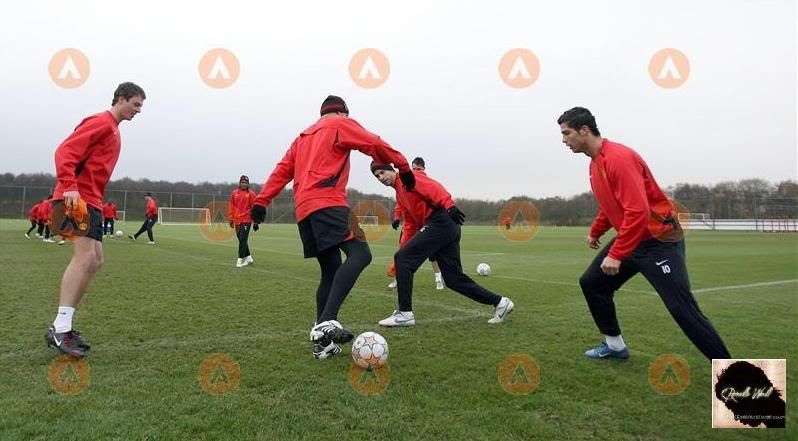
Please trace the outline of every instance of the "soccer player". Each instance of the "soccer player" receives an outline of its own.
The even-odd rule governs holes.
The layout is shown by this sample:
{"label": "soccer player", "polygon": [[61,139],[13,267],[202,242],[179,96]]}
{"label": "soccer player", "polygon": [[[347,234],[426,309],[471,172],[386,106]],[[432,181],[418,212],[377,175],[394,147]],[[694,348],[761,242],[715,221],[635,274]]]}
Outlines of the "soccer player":
{"label": "soccer player", "polygon": [[599,346],[584,352],[588,358],[629,358],[629,351],[621,335],[613,298],[615,292],[627,281],[639,272],[651,283],[682,330],[698,349],[708,358],[727,359],[730,355],[720,336],[701,311],[691,291],[685,260],[685,247],[682,231],[672,205],[658,185],[647,165],[638,153],[628,147],[601,137],[595,118],[587,108],[575,107],[562,114],[557,121],[562,135],[562,142],[575,153],[583,153],[591,158],[589,170],[591,187],[599,206],[599,211],[590,229],[586,244],[592,249],[599,249],[601,236],[613,227],[618,235],[601,250],[579,280],[584,295],[594,320],[604,339]]}
{"label": "soccer player", "polygon": [[[406,222],[402,224],[403,228],[400,234],[400,247],[410,239],[416,231],[419,226],[411,222]],[[445,286],[439,265],[436,261],[434,256],[430,256],[430,261],[432,265],[437,290],[444,290]],[[417,157],[412,160],[411,166],[414,172],[426,175],[425,170],[425,161],[422,157]],[[396,204],[394,211],[392,226],[395,231],[398,227],[404,215],[400,204]],[[394,277],[394,280],[387,286],[392,289],[397,288],[397,283],[395,277],[395,262],[392,261],[388,270],[389,277]]]}
{"label": "soccer player", "polygon": [[486,289],[475,282],[462,271],[460,250],[461,227],[466,217],[455,205],[450,195],[441,184],[427,176],[422,172],[414,171],[416,185],[414,189],[410,189],[397,179],[397,173],[391,165],[375,161],[371,165],[371,172],[381,183],[395,189],[397,204],[401,205],[405,218],[405,222],[418,226],[417,231],[395,254],[398,300],[398,308],[386,319],[379,321],[379,325],[391,327],[416,325],[412,305],[413,275],[426,259],[434,256],[440,266],[445,283],[452,290],[477,302],[494,307],[494,315],[487,323],[502,323],[515,307],[510,298],[500,296]]}
{"label": "soccer player", "polygon": [[145,220],[136,234],[127,236],[134,241],[142,234],[146,231],[149,240],[147,244],[154,245],[155,243],[152,230],[157,221],[158,213],[158,207],[151,193],[147,192],[144,197],[146,205],[145,212]]}
{"label": "soccer player", "polygon": [[502,224],[504,225],[506,230],[510,230],[511,228],[512,221],[511,217],[507,216],[505,216],[502,220]]}
{"label": "soccer player", "polygon": [[[314,357],[318,359],[328,358],[342,352],[337,343],[349,342],[355,336],[337,321],[339,309],[359,276],[372,259],[365,235],[358,225],[356,217],[350,212],[346,190],[350,168],[349,158],[351,150],[357,150],[382,162],[395,164],[402,173],[402,179],[409,188],[413,188],[415,180],[406,158],[379,137],[367,131],[356,121],[350,118],[348,107],[342,98],[330,95],[321,104],[319,120],[299,134],[271,174],[254,202],[251,216],[256,224],[263,223],[267,207],[289,182],[293,180],[293,195],[299,232],[306,258],[317,258],[321,273],[320,282],[316,292],[316,322],[310,332]],[[347,255],[346,260],[342,263],[341,250]]]}
{"label": "soccer player", "polygon": [[119,85],[114,93],[111,109],[84,119],[55,151],[55,161],[57,184],[54,193],[54,206],[60,211],[85,209],[88,223],[84,235],[76,235],[72,238],[73,256],[63,275],[57,314],[45,337],[48,345],[55,347],[62,353],[77,357],[84,357],[90,346],[73,327],[73,316],[91,281],[103,264],[102,237],[102,202],[104,191],[119,157],[121,142],[118,126],[121,121],[130,120],[139,113],[146,97],[144,91],[137,85],[127,82]]}
{"label": "soccer player", "polygon": [[31,225],[29,229],[25,234],[26,239],[31,240],[30,234],[33,230],[37,228],[38,224],[38,214],[39,204],[43,201],[39,201],[39,202],[33,205],[29,211],[28,216]]}
{"label": "soccer player", "polygon": [[109,201],[102,207],[103,217],[104,218],[103,227],[104,233],[112,239],[114,238],[114,228],[115,220],[118,220],[117,205],[113,201]]}
{"label": "soccer player", "polygon": [[37,231],[36,236],[43,239],[46,227],[47,227],[43,217],[42,216],[43,204],[48,203],[47,199],[42,199],[37,206],[36,214],[37,216],[36,221],[37,219]]}
{"label": "soccer player", "polygon": [[50,243],[54,243],[54,241],[51,237],[51,232],[52,202],[53,196],[52,194],[40,204],[38,212],[39,216],[39,223],[42,227],[43,231],[43,235],[42,236],[43,242]]}
{"label": "soccer player", "polygon": [[239,187],[232,191],[228,206],[228,219],[230,227],[235,229],[237,238],[239,242],[238,257],[235,267],[240,268],[252,264],[254,260],[251,255],[248,244],[248,240],[250,228],[258,230],[258,224],[252,225],[251,211],[256,195],[250,188],[249,178],[245,175],[241,175],[239,181]]}

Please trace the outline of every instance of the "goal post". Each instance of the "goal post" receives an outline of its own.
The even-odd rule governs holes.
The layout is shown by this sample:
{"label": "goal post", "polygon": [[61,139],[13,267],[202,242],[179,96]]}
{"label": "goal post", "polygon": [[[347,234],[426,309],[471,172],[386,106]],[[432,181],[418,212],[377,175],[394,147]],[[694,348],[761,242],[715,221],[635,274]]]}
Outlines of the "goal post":
{"label": "goal post", "polygon": [[379,221],[379,216],[373,215],[366,215],[364,216],[357,216],[358,222],[361,228],[365,229],[370,228],[380,228]]}
{"label": "goal post", "polygon": [[170,207],[158,207],[158,225],[209,225],[211,221],[210,209],[206,208],[192,208]]}
{"label": "goal post", "polygon": [[117,221],[121,223],[126,223],[126,214],[125,210],[117,210]]}

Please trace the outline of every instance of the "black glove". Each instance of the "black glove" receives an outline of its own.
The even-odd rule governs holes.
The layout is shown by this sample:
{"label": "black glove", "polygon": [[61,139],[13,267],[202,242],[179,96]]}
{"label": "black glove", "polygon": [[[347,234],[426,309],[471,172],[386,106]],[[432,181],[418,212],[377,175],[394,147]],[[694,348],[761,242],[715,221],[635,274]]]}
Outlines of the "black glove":
{"label": "black glove", "polygon": [[392,223],[392,228],[395,230],[397,230],[400,224],[400,220],[399,219],[395,219]]}
{"label": "black glove", "polygon": [[254,231],[258,231],[259,229],[259,223],[254,223],[252,227]]}
{"label": "black glove", "polygon": [[403,184],[407,191],[411,191],[414,189],[416,180],[412,170],[400,173],[400,178]]}
{"label": "black glove", "polygon": [[265,206],[254,204],[251,209],[251,216],[256,224],[264,222],[266,214],[266,210]]}
{"label": "black glove", "polygon": [[465,215],[460,209],[455,206],[450,207],[452,208],[447,209],[447,213],[455,223],[459,225],[463,225],[465,220]]}

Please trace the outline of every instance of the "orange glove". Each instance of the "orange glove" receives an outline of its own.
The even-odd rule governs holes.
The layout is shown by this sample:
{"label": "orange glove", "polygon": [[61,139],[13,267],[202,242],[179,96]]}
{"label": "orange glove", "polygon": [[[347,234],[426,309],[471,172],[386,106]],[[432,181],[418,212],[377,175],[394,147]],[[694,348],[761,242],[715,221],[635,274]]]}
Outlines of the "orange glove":
{"label": "orange glove", "polygon": [[89,225],[90,221],[88,211],[88,207],[84,200],[78,199],[77,203],[73,204],[72,206],[68,207],[63,203],[54,204],[52,217],[54,234],[69,238],[76,236],[86,236],[89,231]]}

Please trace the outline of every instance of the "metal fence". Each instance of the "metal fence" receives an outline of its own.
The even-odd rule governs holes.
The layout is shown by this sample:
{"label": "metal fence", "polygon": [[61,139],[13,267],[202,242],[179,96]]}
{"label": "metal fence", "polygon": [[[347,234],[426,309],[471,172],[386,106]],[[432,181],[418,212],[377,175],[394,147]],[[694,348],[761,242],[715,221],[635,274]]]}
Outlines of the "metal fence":
{"label": "metal fence", "polygon": [[[38,186],[0,186],[0,218],[26,218],[31,207],[52,193],[52,187]],[[226,213],[220,217],[218,207],[226,205],[229,199],[229,194],[178,192],[151,192],[157,203],[161,207],[188,208],[210,208],[212,215],[212,222],[226,223]],[[107,189],[105,193],[105,202],[112,201],[117,204],[118,210],[125,212],[126,221],[143,221],[145,209],[144,191]],[[293,199],[289,197],[278,197],[273,200],[271,205],[267,209],[267,223],[295,223]],[[380,200],[368,199],[369,204],[363,206],[377,204],[385,207],[388,213],[392,212],[394,201],[388,197]],[[353,208],[357,207],[361,201],[349,199]],[[391,222],[378,213],[372,213],[380,216],[380,223]],[[367,215],[372,214],[366,209],[357,214]]]}

